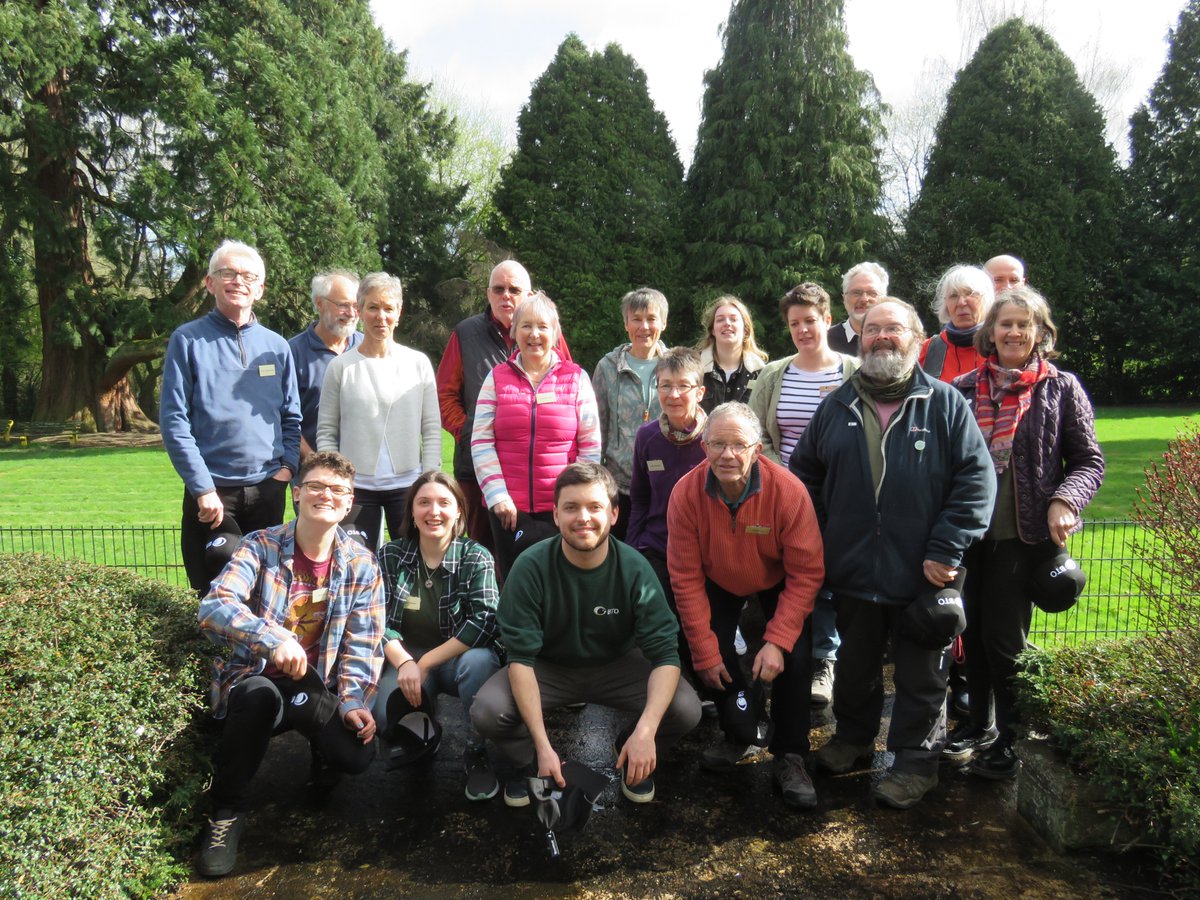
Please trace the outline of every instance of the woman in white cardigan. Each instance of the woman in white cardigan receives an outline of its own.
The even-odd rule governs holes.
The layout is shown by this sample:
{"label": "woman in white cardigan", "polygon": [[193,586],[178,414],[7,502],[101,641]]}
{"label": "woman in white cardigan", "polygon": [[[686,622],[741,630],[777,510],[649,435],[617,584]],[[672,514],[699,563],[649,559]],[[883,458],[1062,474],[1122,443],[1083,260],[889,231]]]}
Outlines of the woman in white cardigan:
{"label": "woman in white cardigan", "polygon": [[392,340],[402,310],[402,290],[400,280],[385,273],[372,273],[360,282],[357,299],[364,327],[364,338],[357,347],[340,355],[329,364],[323,384],[319,410],[317,434],[317,450],[336,450],[349,458],[357,469],[354,483],[355,523],[362,529],[372,550],[379,545],[382,515],[386,515],[389,536],[396,539],[402,531],[406,490],[423,471],[441,467],[441,422],[434,371],[427,356]]}

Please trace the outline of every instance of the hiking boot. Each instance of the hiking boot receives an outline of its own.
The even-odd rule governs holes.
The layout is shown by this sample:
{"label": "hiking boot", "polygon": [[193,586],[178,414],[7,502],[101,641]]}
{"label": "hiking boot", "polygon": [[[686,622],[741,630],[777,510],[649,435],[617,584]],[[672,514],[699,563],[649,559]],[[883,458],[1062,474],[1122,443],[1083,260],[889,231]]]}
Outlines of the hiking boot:
{"label": "hiking boot", "polygon": [[800,809],[814,809],[817,804],[817,796],[811,780],[806,770],[802,755],[795,753],[786,753],[774,758],[772,769],[772,779],[775,790],[779,792],[787,805]]}
{"label": "hiking boot", "polygon": [[897,809],[908,809],[915,805],[931,790],[937,786],[939,778],[936,769],[931,775],[921,775],[909,772],[898,772],[893,769],[889,774],[876,785],[873,791],[874,798],[879,802]]}
{"label": "hiking boot", "polygon": [[965,688],[960,690],[952,691],[951,702],[951,711],[954,718],[961,719],[966,719],[970,714],[970,703],[969,694]]}
{"label": "hiking boot", "polygon": [[739,766],[759,763],[770,756],[765,747],[736,743],[725,739],[701,752],[700,769],[712,772],[730,772]]}
{"label": "hiking boot", "polygon": [[531,801],[528,779],[537,775],[536,766],[532,763],[518,770],[505,782],[503,794],[505,805],[511,808],[519,808],[528,806]]}
{"label": "hiking boot", "polygon": [[815,662],[811,685],[811,706],[816,707],[823,707],[831,703],[834,679],[834,659],[822,659]]}
{"label": "hiking boot", "polygon": [[941,754],[943,761],[962,762],[970,758],[973,754],[985,750],[994,744],[998,736],[998,731],[994,726],[982,727],[968,722],[955,729],[948,735]]}
{"label": "hiking boot", "polygon": [[204,831],[196,870],[205,877],[219,877],[229,874],[235,866],[239,840],[244,827],[245,815],[227,809],[217,811],[208,821]]}
{"label": "hiking boot", "polygon": [[874,750],[873,745],[855,745],[839,739],[835,736],[813,755],[813,761],[816,767],[823,769],[834,774],[843,774],[852,770],[860,763],[867,763],[873,758]]}
{"label": "hiking boot", "polygon": [[716,703],[711,700],[701,700],[701,713],[703,719],[715,719],[719,718],[719,714]]}
{"label": "hiking boot", "polygon": [[1002,741],[997,740],[991,747],[974,756],[968,766],[968,771],[972,774],[991,780],[1008,780],[1014,778],[1021,767],[1021,763],[1014,751],[1010,741]]}
{"label": "hiking boot", "polygon": [[468,800],[475,801],[488,800],[496,796],[499,791],[499,782],[491,767],[485,746],[481,744],[468,745],[464,753],[464,765],[466,776],[465,794]]}

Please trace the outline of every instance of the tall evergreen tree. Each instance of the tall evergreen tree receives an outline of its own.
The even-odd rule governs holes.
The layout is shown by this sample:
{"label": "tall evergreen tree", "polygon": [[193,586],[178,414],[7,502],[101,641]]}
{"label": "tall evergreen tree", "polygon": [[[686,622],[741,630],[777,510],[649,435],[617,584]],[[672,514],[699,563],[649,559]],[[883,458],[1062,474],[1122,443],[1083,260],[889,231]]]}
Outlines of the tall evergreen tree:
{"label": "tall evergreen tree", "polygon": [[933,282],[940,272],[955,262],[981,262],[1003,252],[1024,258],[1030,283],[1046,295],[1059,327],[1059,346],[1093,392],[1105,397],[1119,379],[1127,349],[1128,311],[1113,293],[1116,242],[1122,191],[1114,150],[1105,141],[1105,122],[1096,102],[1082,85],[1070,60],[1045,31],[1014,18],[991,31],[952,85],[931,153],[923,187],[907,218],[903,275],[919,284]]}
{"label": "tall evergreen tree", "polygon": [[644,284],[661,289],[671,302],[679,299],[682,233],[678,218],[683,188],[683,170],[664,115],[652,105],[643,70],[616,43],[601,52],[591,53],[574,33],[561,43],[551,64],[533,85],[530,99],[519,115],[517,151],[502,173],[494,201],[497,214],[492,235],[528,267],[535,283],[555,299],[574,355],[588,368],[624,337],[618,301],[627,291]]}
{"label": "tall evergreen tree", "polygon": [[1200,326],[1195,317],[1195,292],[1200,280],[1200,0],[1190,0],[1170,35],[1167,61],[1148,98],[1131,118],[1131,163],[1127,172],[1131,207],[1123,234],[1126,250],[1126,285],[1138,311],[1139,328],[1135,349],[1140,361],[1136,376],[1147,394],[1164,399],[1194,399],[1200,374],[1200,358],[1195,349],[1200,338]]}
{"label": "tall evergreen tree", "polygon": [[[767,322],[776,323],[776,300],[798,281],[815,280],[834,292],[842,271],[871,254],[883,223],[878,213],[881,189],[877,144],[882,130],[879,100],[870,75],[856,68],[848,51],[842,0],[734,0],[724,32],[724,53],[718,66],[707,73],[697,145],[688,177],[690,204],[687,229],[689,275],[703,287],[737,293]],[[779,328],[769,328],[767,343],[776,352],[791,344]]]}
{"label": "tall evergreen tree", "polygon": [[[455,198],[426,189],[442,138],[426,127],[433,119],[409,89],[407,105],[389,99],[403,93],[404,58],[392,51],[373,22],[367,0],[271,0],[239,5],[153,0],[62,0],[0,4],[0,27],[7,49],[0,57],[0,196],[4,268],[29,269],[41,327],[41,386],[33,415],[50,420],[74,419],[105,429],[146,426],[129,378],[132,368],[154,363],[172,326],[199,313],[209,301],[201,287],[208,254],[224,236],[246,239],[261,248],[269,270],[263,320],[285,332],[311,316],[305,288],[315,268],[333,265],[376,268],[390,247],[405,246],[388,199],[408,192],[423,202],[422,218],[405,232],[418,243],[441,237],[435,211]],[[409,142],[380,146],[396,134],[411,134]],[[153,378],[142,378],[143,396],[153,398]]]}

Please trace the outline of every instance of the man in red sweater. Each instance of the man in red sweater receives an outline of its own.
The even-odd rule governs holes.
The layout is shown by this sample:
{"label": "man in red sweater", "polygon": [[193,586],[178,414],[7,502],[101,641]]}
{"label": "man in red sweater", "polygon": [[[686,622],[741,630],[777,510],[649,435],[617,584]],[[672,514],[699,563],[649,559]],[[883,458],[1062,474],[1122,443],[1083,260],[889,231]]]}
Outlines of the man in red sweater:
{"label": "man in red sweater", "polygon": [[[681,623],[702,688],[719,695],[752,696],[733,644],[742,608],[751,595],[757,594],[767,622],[763,646],[753,661],[751,679],[772,684],[771,735],[767,749],[774,755],[773,782],[787,804],[807,810],[816,806],[816,795],[803,761],[809,749],[811,670],[811,631],[806,625],[824,576],[822,540],[815,512],[805,486],[786,469],[761,456],[761,427],[753,411],[743,403],[725,403],[715,408],[707,420],[702,441],[708,462],[683,476],[672,493],[668,509],[668,565]],[[725,740],[704,752],[701,763],[707,770],[726,771],[761,758],[762,748],[738,739],[742,730],[733,724],[730,704],[719,703]]]}

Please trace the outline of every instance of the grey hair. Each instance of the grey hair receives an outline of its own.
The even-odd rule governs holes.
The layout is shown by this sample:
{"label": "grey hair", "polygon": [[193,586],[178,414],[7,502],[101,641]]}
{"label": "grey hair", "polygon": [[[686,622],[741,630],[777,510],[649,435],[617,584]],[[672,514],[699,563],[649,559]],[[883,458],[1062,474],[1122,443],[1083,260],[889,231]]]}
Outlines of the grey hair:
{"label": "grey hair", "polygon": [[226,238],[216,249],[210,257],[207,273],[210,277],[220,268],[220,264],[225,257],[231,255],[237,255],[244,256],[252,260],[260,279],[265,280],[265,265],[261,256],[255,248],[243,242]]}
{"label": "grey hair", "polygon": [[966,288],[981,295],[980,322],[986,316],[995,298],[993,281],[987,272],[981,268],[967,265],[954,265],[942,275],[937,284],[931,309],[942,324],[949,323],[950,317],[946,308],[946,298],[952,291]]}
{"label": "grey hair", "polygon": [[356,294],[360,279],[356,273],[343,269],[332,269],[313,276],[310,287],[310,297],[315,310],[319,313],[318,301],[323,298],[327,298],[335,278],[342,278],[352,282]]}
{"label": "grey hair", "polygon": [[518,327],[523,318],[529,315],[541,315],[552,325],[553,333],[552,346],[556,346],[561,336],[561,328],[556,305],[544,292],[539,290],[519,304],[515,310],[510,328],[510,335],[515,341]]}
{"label": "grey hair", "polygon": [[849,269],[843,276],[842,283],[842,290],[843,298],[848,291],[851,280],[858,275],[864,274],[873,276],[879,281],[881,294],[887,294],[889,281],[888,272],[877,262],[866,261],[858,264]]}
{"label": "grey hair", "polygon": [[364,304],[367,297],[372,294],[379,293],[394,301],[398,307],[402,307],[403,303],[402,285],[400,279],[385,272],[376,272],[366,275],[359,283],[356,297],[360,307]]}
{"label": "grey hair", "polygon": [[622,319],[627,319],[630,314],[649,310],[659,315],[665,326],[668,316],[668,301],[663,293],[653,288],[643,286],[629,292],[623,296],[621,303]]}
{"label": "grey hair", "polygon": [[747,427],[753,437],[752,443],[757,444],[761,442],[762,436],[762,428],[760,420],[752,408],[743,402],[729,401],[715,407],[706,420],[702,437],[707,442],[710,431],[718,420],[730,418],[740,419]]}
{"label": "grey hair", "polygon": [[986,358],[997,350],[991,336],[1004,305],[1011,304],[1029,312],[1037,329],[1037,339],[1033,352],[1046,359],[1055,359],[1059,355],[1055,348],[1057,329],[1052,319],[1048,302],[1039,292],[1026,285],[1019,285],[1000,294],[974,338],[974,345],[977,352]]}

